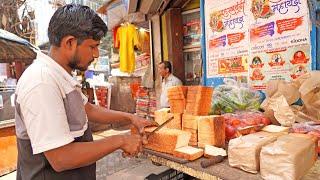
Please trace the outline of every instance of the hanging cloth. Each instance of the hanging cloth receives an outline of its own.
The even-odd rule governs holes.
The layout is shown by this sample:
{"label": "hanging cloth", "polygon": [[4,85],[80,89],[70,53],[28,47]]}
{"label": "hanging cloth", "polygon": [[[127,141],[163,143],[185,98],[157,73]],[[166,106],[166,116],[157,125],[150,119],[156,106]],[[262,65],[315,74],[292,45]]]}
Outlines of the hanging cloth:
{"label": "hanging cloth", "polygon": [[138,34],[140,35],[138,35],[139,41],[139,49],[143,52],[149,54],[150,54],[150,33],[146,31],[142,30],[140,30]]}
{"label": "hanging cloth", "polygon": [[120,43],[117,42],[117,32],[120,26],[121,25],[117,26],[112,29],[113,32],[113,36],[114,48],[117,48],[118,50]]}
{"label": "hanging cloth", "polygon": [[117,32],[116,40],[116,45],[120,44],[119,48],[120,62],[120,71],[129,73],[133,73],[135,69],[135,60],[134,47],[139,45],[137,31],[135,26],[129,23],[126,23],[120,27]]}

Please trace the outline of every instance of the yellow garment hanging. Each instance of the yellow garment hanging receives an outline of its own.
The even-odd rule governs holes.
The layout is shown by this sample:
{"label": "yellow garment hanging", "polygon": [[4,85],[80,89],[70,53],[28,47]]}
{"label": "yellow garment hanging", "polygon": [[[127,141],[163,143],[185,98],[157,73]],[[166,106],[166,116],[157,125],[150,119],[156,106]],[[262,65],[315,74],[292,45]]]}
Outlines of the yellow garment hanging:
{"label": "yellow garment hanging", "polygon": [[135,61],[134,46],[137,46],[139,42],[138,41],[138,36],[137,31],[135,26],[129,23],[126,23],[118,29],[117,34],[117,38],[116,45],[119,45],[120,42],[119,52],[120,58],[120,71],[130,73],[134,72],[135,68]]}

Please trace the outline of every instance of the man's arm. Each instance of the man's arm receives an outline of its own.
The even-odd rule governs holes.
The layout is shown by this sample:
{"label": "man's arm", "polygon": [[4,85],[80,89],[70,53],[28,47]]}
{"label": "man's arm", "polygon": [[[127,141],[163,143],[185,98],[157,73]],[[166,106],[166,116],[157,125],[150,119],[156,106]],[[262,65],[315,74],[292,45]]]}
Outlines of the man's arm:
{"label": "man's arm", "polygon": [[107,109],[90,103],[86,103],[85,108],[88,118],[89,121],[106,124],[116,123],[123,122],[128,122],[130,123],[133,116],[132,114],[118,111],[110,110]]}
{"label": "man's arm", "polygon": [[159,125],[154,122],[155,121],[150,121],[145,119],[129,113],[111,110],[91,104],[92,103],[86,103],[85,108],[88,118],[89,121],[107,124],[110,123],[128,122],[133,124],[140,132],[141,133],[143,133],[143,128],[147,126],[155,126]]}
{"label": "man's arm", "polygon": [[137,152],[141,151],[142,146],[141,143],[141,137],[138,135],[119,135],[115,136],[111,136],[104,139],[92,142],[77,142],[71,143],[61,147],[57,148],[44,152],[44,154],[55,171],[60,172],[64,171],[78,168],[90,165],[103,157],[108,154],[109,154],[118,149],[121,149],[128,154],[134,156]]}

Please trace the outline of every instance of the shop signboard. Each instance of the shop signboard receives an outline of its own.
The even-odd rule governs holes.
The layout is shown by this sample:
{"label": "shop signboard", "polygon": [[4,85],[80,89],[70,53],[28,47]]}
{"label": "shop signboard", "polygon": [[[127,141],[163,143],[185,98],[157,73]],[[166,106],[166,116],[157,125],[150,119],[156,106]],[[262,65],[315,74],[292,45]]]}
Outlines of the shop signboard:
{"label": "shop signboard", "polygon": [[247,73],[248,69],[247,60],[249,53],[247,47],[249,43],[249,31],[248,33],[249,25],[248,16],[246,16],[246,4],[245,0],[231,0],[221,3],[217,1],[208,1],[209,6],[206,12],[206,19],[207,59],[207,78],[231,76],[235,74],[239,75]]}
{"label": "shop signboard", "polygon": [[207,79],[216,78],[240,76],[245,76],[250,85],[255,89],[262,90],[266,89],[266,83],[270,80],[280,79],[290,81],[311,70],[310,26],[307,0],[214,0],[212,1],[205,1],[206,50],[207,59],[206,64]]}
{"label": "shop signboard", "polygon": [[255,89],[264,90],[268,81],[278,79],[290,81],[311,70],[311,62],[310,35],[308,5],[306,0],[271,0],[267,1],[255,0],[250,0],[248,5],[250,8],[249,16],[250,22],[250,47],[249,70],[249,82]]}

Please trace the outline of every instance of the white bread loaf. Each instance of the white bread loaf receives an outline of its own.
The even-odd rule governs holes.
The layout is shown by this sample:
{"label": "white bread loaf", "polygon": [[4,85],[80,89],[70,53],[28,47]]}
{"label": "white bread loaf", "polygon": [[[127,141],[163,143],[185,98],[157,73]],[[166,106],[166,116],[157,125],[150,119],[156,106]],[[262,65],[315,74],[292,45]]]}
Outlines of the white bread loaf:
{"label": "white bread loaf", "polygon": [[[174,150],[179,148],[181,147],[188,146],[191,137],[191,133],[184,131],[176,129],[163,128],[151,135],[148,139],[148,144],[145,145],[145,149],[146,148],[160,152],[168,153],[169,154],[173,154]],[[152,130],[156,128],[149,128],[145,130],[147,133],[152,131]]]}

